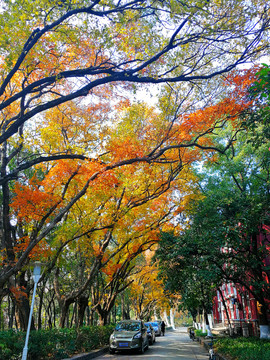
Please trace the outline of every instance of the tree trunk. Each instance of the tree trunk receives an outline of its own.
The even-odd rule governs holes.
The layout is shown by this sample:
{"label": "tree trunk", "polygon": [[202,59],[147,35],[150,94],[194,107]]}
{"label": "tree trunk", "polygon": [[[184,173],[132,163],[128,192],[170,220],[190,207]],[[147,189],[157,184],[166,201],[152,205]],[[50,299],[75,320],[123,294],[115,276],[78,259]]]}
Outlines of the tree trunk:
{"label": "tree trunk", "polygon": [[175,313],[174,315],[174,309],[172,308],[170,308],[170,323],[173,330],[175,330],[175,326],[174,319],[175,315],[174,317]]}
{"label": "tree trunk", "polygon": [[103,326],[108,324],[108,316],[109,312],[106,308],[102,308],[100,304],[99,303],[96,307],[96,310],[99,316],[99,323],[102,327]]}
{"label": "tree trunk", "polygon": [[72,314],[70,322],[70,325],[68,327],[72,328],[74,321],[75,323],[75,327],[77,327],[78,323],[77,325],[76,318],[77,306],[77,302],[75,302],[73,306]]}
{"label": "tree trunk", "polygon": [[94,325],[94,312],[91,308],[91,310],[89,309],[90,314],[89,323],[91,326]]}
{"label": "tree trunk", "polygon": [[260,310],[258,314],[259,323],[260,333],[260,338],[263,339],[269,339],[270,337],[270,329],[268,321],[267,310],[267,304],[266,304],[263,296],[262,296],[260,304]]}
{"label": "tree trunk", "polygon": [[43,303],[44,291],[45,285],[43,285],[39,295],[39,301],[38,318],[38,329],[39,331],[42,327],[42,311]]}
{"label": "tree trunk", "polygon": [[122,292],[121,297],[121,310],[122,320],[125,320],[126,319],[125,312],[125,305],[124,296],[124,292]]}
{"label": "tree trunk", "polygon": [[3,331],[4,330],[4,326],[2,318],[2,297],[0,300],[0,331]]}
{"label": "tree trunk", "polygon": [[196,320],[198,319],[196,319],[198,311],[197,313],[197,310],[193,309],[190,309],[189,311],[191,314],[193,321],[193,326],[196,327],[197,322]]}
{"label": "tree trunk", "polygon": [[54,296],[54,291],[53,293],[51,299],[49,299],[48,305],[46,309],[46,312],[48,316],[48,325],[51,330],[54,323],[54,328],[55,326],[55,313]]}
{"label": "tree trunk", "polygon": [[207,310],[208,309],[204,308],[203,313],[205,325],[205,331],[207,332],[207,336],[211,337],[212,335],[211,331],[208,317]]}
{"label": "tree trunk", "polygon": [[227,307],[225,301],[222,291],[218,288],[218,290],[221,296],[222,301],[226,314],[227,319],[228,321],[229,327],[231,330],[231,324],[229,315]]}
{"label": "tree trunk", "polygon": [[[30,288],[29,284],[25,279],[25,272],[21,272],[17,277],[16,279],[17,283],[14,282],[14,289],[15,289],[12,293],[12,299],[15,305],[15,316],[17,323],[18,328],[22,331],[26,331],[27,329],[29,319],[30,309],[29,299],[30,295]],[[31,323],[31,330],[35,330],[35,326],[33,317],[32,316]]]}
{"label": "tree trunk", "polygon": [[[130,318],[130,313],[129,304],[126,304],[125,301],[125,296],[124,292],[122,292],[121,297],[121,310],[122,320],[129,320]],[[116,320],[115,321],[116,323]]]}
{"label": "tree trunk", "polygon": [[80,296],[78,300],[78,325],[79,327],[83,326],[84,321],[84,317],[85,311],[88,305],[88,297],[86,296]]}
{"label": "tree trunk", "polygon": [[90,310],[88,305],[86,308],[86,312],[87,326],[90,326]]}
{"label": "tree trunk", "polygon": [[8,328],[11,329],[13,328],[13,324],[15,315],[15,305],[12,301],[11,297],[9,295],[8,297],[8,317],[9,319]]}
{"label": "tree trunk", "polygon": [[60,310],[60,320],[59,324],[60,328],[65,328],[65,326],[66,324],[68,328],[69,323],[68,318],[69,311],[69,307],[73,301],[64,299],[61,304],[59,302]]}
{"label": "tree trunk", "polygon": [[170,326],[168,319],[167,312],[165,309],[163,312],[162,319],[164,322],[166,326]]}
{"label": "tree trunk", "polygon": [[50,305],[50,303],[47,308],[47,311],[46,311],[48,318],[48,325],[49,329],[52,329],[52,311]]}
{"label": "tree trunk", "polygon": [[[17,325],[20,331],[26,331],[27,329],[30,311],[29,300],[24,296],[20,296],[19,298],[15,300],[15,316],[17,323]],[[32,316],[31,325],[31,330],[35,330],[35,327],[33,318]]]}
{"label": "tree trunk", "polygon": [[269,339],[270,337],[270,329],[269,325],[259,325],[260,329],[260,339]]}

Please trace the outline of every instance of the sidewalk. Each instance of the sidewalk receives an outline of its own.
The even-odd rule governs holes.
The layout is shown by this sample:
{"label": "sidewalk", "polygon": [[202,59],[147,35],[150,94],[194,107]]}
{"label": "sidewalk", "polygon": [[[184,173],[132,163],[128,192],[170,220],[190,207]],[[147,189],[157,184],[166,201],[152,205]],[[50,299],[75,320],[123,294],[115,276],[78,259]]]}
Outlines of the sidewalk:
{"label": "sidewalk", "polygon": [[[209,345],[207,344],[211,341],[208,339],[201,338],[197,339],[204,348],[208,350],[207,351],[209,350]],[[214,354],[216,355],[216,360],[227,360],[227,358],[226,358],[222,355],[218,354]]]}
{"label": "sidewalk", "polygon": [[[195,339],[195,343],[197,342],[201,343],[199,344],[204,347],[208,354],[209,349],[209,345],[208,344],[210,341],[210,339],[208,338],[209,339],[202,337],[201,338],[197,338]],[[183,327],[181,328],[176,328],[175,331],[181,333],[186,333],[187,335],[187,329]],[[214,354],[216,355],[216,360],[228,360],[227,358],[222,355],[218,354]]]}

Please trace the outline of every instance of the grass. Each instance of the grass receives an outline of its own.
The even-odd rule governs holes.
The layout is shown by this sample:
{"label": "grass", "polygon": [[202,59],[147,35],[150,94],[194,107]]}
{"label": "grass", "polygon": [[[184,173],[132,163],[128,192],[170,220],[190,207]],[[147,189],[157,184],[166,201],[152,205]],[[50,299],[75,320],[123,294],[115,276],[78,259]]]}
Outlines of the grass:
{"label": "grass", "polygon": [[216,340],[214,345],[215,351],[222,355],[226,356],[232,360],[270,360],[270,340],[266,340],[257,338],[248,338],[240,337],[238,338],[220,338]]}

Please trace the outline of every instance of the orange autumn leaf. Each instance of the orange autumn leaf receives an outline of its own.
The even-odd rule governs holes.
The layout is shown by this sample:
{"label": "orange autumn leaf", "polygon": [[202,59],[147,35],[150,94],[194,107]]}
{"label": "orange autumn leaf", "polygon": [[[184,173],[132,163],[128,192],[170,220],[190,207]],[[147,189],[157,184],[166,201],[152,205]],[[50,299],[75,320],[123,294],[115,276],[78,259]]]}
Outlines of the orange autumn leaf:
{"label": "orange autumn leaf", "polygon": [[46,211],[55,205],[59,201],[59,197],[54,194],[45,191],[37,185],[24,185],[17,182],[14,187],[15,196],[10,206],[17,215],[19,220],[25,220],[29,221],[33,220],[38,221],[42,219]]}
{"label": "orange autumn leaf", "polygon": [[20,302],[21,297],[23,297],[28,298],[28,297],[25,291],[24,292],[25,288],[23,286],[19,287],[21,286],[11,286],[10,289],[11,292],[18,302],[19,300]]}

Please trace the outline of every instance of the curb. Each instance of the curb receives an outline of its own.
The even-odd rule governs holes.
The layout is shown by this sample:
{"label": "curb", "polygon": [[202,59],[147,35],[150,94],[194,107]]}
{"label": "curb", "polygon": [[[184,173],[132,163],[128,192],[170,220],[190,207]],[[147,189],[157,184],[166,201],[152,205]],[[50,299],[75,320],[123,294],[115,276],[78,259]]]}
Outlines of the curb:
{"label": "curb", "polygon": [[106,347],[102,347],[104,348],[94,350],[88,353],[79,354],[70,358],[62,359],[64,360],[68,360],[72,359],[77,360],[87,360],[95,358],[99,356],[108,352],[109,351],[109,347],[107,345]]}
{"label": "curb", "polygon": [[[209,350],[209,347],[208,342],[204,341],[204,339],[200,338],[198,338],[199,343],[204,346],[205,349]],[[217,353],[215,353],[216,359],[217,360],[226,360],[228,359],[224,357],[224,356]]]}

